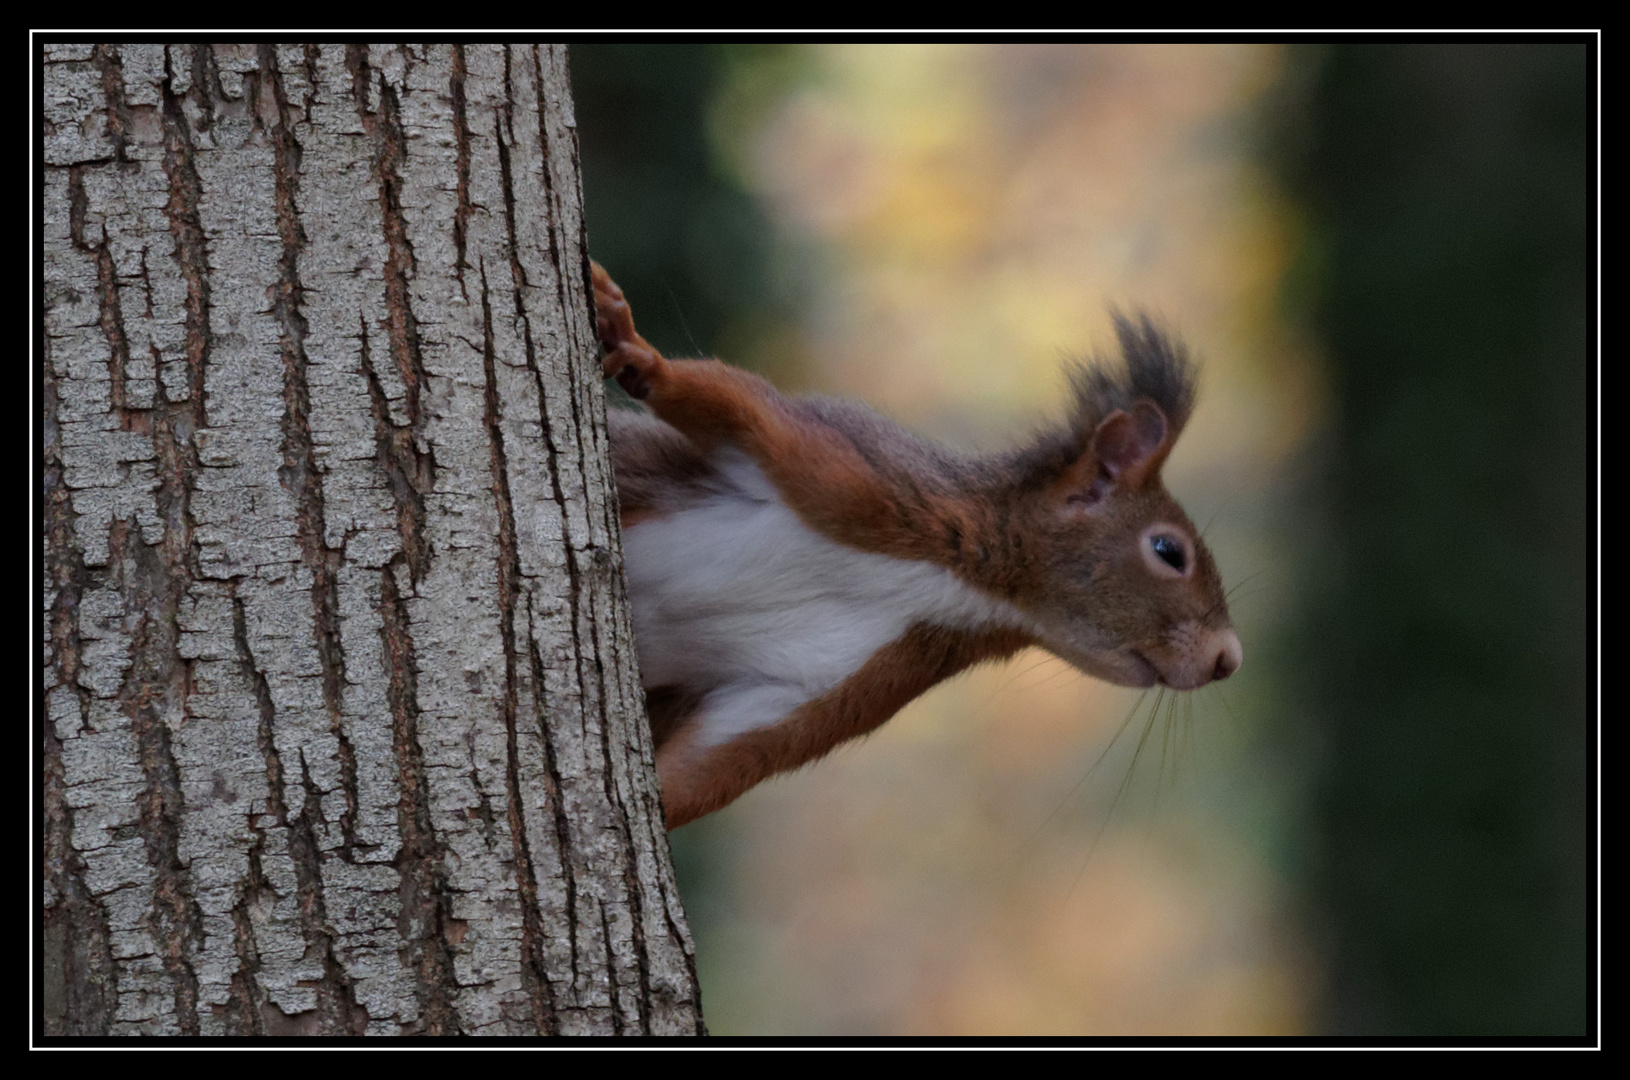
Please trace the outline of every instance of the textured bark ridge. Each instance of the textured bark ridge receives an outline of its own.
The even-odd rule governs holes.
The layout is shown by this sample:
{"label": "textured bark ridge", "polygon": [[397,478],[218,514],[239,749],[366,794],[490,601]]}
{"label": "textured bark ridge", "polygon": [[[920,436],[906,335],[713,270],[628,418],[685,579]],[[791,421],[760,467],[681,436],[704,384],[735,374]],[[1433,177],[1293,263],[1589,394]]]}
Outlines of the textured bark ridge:
{"label": "textured bark ridge", "polygon": [[590,306],[576,143],[563,48],[508,47],[60,45],[44,53],[44,571],[45,1022],[47,1034],[697,1033],[701,1030],[692,948],[672,876],[630,633]]}

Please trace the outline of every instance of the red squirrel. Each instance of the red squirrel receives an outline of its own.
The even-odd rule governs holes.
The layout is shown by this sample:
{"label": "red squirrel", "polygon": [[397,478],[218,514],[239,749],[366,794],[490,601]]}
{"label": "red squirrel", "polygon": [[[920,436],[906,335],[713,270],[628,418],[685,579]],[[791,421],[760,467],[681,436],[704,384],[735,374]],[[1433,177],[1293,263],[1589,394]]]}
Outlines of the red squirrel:
{"label": "red squirrel", "polygon": [[915,697],[970,666],[1037,644],[1086,673],[1122,686],[1195,689],[1236,672],[1243,658],[1213,558],[1183,510],[1161,483],[1160,469],[1193,408],[1194,370],[1182,348],[1145,317],[1115,320],[1123,362],[1073,372],[1074,409],[1068,423],[1005,455],[968,459],[920,440],[864,406],[836,399],[784,397],[763,379],[715,360],[667,360],[636,332],[629,303],[598,263],[591,270],[604,370],[650,411],[611,410],[610,435],[635,633],[668,829],[719,809],[771,775],[802,765],[879,726]]}

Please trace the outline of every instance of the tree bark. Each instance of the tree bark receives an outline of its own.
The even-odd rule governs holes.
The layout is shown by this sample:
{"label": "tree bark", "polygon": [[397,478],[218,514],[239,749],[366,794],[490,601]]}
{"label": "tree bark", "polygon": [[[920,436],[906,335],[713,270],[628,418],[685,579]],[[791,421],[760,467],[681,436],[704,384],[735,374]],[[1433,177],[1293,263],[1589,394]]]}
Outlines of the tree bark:
{"label": "tree bark", "polygon": [[590,299],[574,124],[563,47],[54,46],[44,48],[44,1021],[46,1034],[700,1033],[692,943],[672,876],[628,618]]}

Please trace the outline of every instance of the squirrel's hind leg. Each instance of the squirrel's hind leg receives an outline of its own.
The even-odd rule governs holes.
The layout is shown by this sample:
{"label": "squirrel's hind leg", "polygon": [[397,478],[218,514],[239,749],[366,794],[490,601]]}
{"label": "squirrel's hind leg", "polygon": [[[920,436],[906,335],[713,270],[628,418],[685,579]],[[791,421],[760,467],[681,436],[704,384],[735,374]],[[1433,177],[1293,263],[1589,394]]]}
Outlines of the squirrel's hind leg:
{"label": "squirrel's hind leg", "polygon": [[824,746],[814,753],[804,745],[805,726],[792,720],[804,703],[805,693],[786,683],[719,687],[703,697],[686,702],[688,716],[664,716],[660,707],[653,713],[653,732],[658,741],[656,758],[668,828],[674,828],[726,805],[773,774],[795,767],[829,747]]}
{"label": "squirrel's hind leg", "polygon": [[702,726],[694,721],[681,725],[658,749],[656,759],[667,828],[671,830],[727,805],[773,772],[759,757],[738,747],[708,746],[702,736]]}

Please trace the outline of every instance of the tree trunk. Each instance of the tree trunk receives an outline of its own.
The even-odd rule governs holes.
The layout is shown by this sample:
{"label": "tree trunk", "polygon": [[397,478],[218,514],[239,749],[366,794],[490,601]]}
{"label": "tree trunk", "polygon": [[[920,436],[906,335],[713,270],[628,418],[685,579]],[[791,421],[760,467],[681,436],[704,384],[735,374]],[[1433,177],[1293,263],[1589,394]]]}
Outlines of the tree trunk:
{"label": "tree trunk", "polygon": [[673,880],[630,632],[590,305],[576,146],[564,51],[560,47],[53,46],[44,53],[44,557],[45,1033],[693,1033],[701,1030],[692,948]]}

